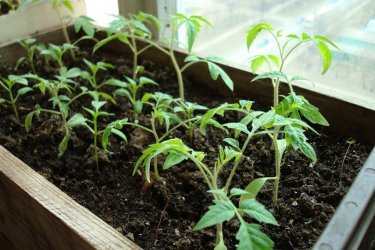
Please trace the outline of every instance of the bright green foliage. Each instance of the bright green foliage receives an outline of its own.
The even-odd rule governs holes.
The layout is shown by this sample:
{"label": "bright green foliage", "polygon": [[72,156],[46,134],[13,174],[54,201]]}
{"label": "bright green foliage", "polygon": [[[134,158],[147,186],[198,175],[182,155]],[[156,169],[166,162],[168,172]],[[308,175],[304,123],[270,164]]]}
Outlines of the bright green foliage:
{"label": "bright green foliage", "polygon": [[[179,139],[175,138],[150,145],[143,153],[136,163],[133,172],[134,175],[140,167],[144,167],[146,179],[151,181],[151,173],[152,161],[160,155],[166,155],[162,169],[167,170],[188,159],[192,161],[199,170],[205,182],[213,195],[215,205],[211,206],[209,210],[196,225],[195,230],[210,226],[216,225],[218,230],[218,237],[216,249],[226,249],[223,238],[222,229],[222,222],[230,220],[235,216],[240,220],[241,224],[237,239],[240,240],[239,249],[262,247],[263,249],[267,249],[273,246],[273,242],[263,233],[259,229],[255,224],[247,224],[242,217],[245,214],[261,222],[278,225],[274,218],[264,207],[253,199],[263,186],[267,180],[273,180],[276,178],[264,178],[255,180],[248,185],[245,190],[234,188],[230,190],[230,197],[226,196],[237,169],[242,159],[243,154],[253,136],[266,133],[270,133],[276,115],[274,111],[270,113],[256,112],[251,110],[252,102],[243,100],[236,104],[223,104],[216,108],[211,109],[197,119],[201,124],[204,123],[202,128],[205,132],[207,125],[213,125],[222,129],[232,129],[239,132],[245,133],[248,137],[241,147],[239,142],[233,138],[227,138],[223,140],[231,146],[218,146],[218,155],[216,161],[210,159],[212,166],[208,166],[204,161],[206,154],[188,147]],[[234,111],[253,117],[246,124],[233,122],[225,124],[221,124],[213,119],[215,115],[224,115],[224,112]],[[219,182],[219,177],[221,172],[224,167],[231,167],[230,175],[227,179],[223,188],[219,189]],[[240,203],[238,208],[229,200],[234,196],[240,196]],[[178,111],[181,106],[177,106]]]}
{"label": "bright green foliage", "polygon": [[87,16],[83,15],[80,16],[74,19],[74,29],[77,34],[81,29],[86,33],[87,36],[93,38],[95,34],[94,21],[93,19]]}
{"label": "bright green foliage", "polygon": [[[0,98],[0,104],[5,103],[9,104],[13,107],[14,113],[18,122],[20,122],[19,114],[18,113],[16,104],[19,98],[28,93],[32,91],[32,88],[28,87],[28,83],[27,79],[22,76],[9,75],[8,78],[6,78],[0,77],[0,86],[8,93],[8,97],[6,98]],[[14,92],[14,87],[19,87],[19,88],[15,94]]]}
{"label": "bright green foliage", "polygon": [[193,144],[193,133],[195,128],[198,124],[199,123],[199,119],[195,120],[197,121],[191,121],[194,119],[196,111],[203,111],[208,109],[207,107],[197,104],[189,102],[185,102],[177,101],[176,103],[177,107],[176,105],[173,110],[174,112],[182,115],[184,120],[187,121],[186,125],[188,130],[189,140],[189,145],[192,146]]}
{"label": "bright green foliage", "polygon": [[17,61],[15,68],[16,69],[26,60],[28,61],[32,70],[35,75],[36,73],[36,72],[34,64],[34,57],[35,51],[37,48],[36,44],[35,46],[36,39],[32,38],[29,38],[18,42],[26,51],[27,54],[26,57],[20,57]]}
{"label": "bright green foliage", "polygon": [[[220,76],[228,88],[232,91],[234,90],[233,82],[223,69],[217,64],[213,62],[209,56],[207,59],[201,58],[199,58],[191,55],[185,58],[185,63],[188,63],[182,68],[182,72],[183,71],[188,67],[193,64],[199,62],[203,63],[207,63],[208,69],[213,80],[217,80],[219,76]],[[214,57],[213,59],[218,59],[218,57]]]}
{"label": "bright green foliage", "polygon": [[99,83],[97,79],[98,79],[97,74],[101,71],[106,71],[109,69],[113,69],[114,67],[113,65],[109,63],[101,62],[93,63],[85,59],[83,59],[83,60],[88,67],[90,71],[82,71],[80,77],[88,81],[91,86],[98,96],[100,96],[107,100],[112,102],[115,103],[115,101],[113,97],[105,92],[100,90],[102,87],[107,86],[116,86],[116,84],[121,81],[112,78],[108,79],[103,82]]}
{"label": "bright green foliage", "polygon": [[138,116],[138,115],[142,113],[144,102],[142,101],[142,97],[138,98],[138,93],[139,89],[146,85],[150,85],[157,86],[159,85],[154,81],[146,77],[140,77],[138,81],[136,81],[127,77],[126,78],[126,82],[117,80],[113,81],[109,84],[108,85],[119,87],[113,92],[114,96],[123,96],[127,98],[131,103],[133,107],[133,110],[134,114],[136,120]]}
{"label": "bright green foliage", "polygon": [[42,94],[47,94],[52,105],[52,108],[43,108],[39,105],[36,105],[34,110],[27,115],[25,121],[25,127],[26,131],[30,130],[34,116],[38,116],[42,113],[48,113],[54,115],[60,116],[65,133],[63,138],[58,147],[59,152],[58,156],[61,157],[67,149],[72,130],[76,127],[79,116],[75,115],[71,117],[70,105],[80,97],[87,94],[92,94],[85,87],[81,87],[81,93],[71,98],[72,92],[75,86],[75,79],[81,74],[81,70],[77,68],[68,69],[64,67],[60,69],[60,75],[55,76],[56,80],[48,80],[35,75],[26,75],[26,77],[36,80],[34,87],[39,89]]}
{"label": "bright green foliage", "polygon": [[[274,55],[260,56],[255,57],[252,61],[251,67],[255,72],[263,63],[267,63],[271,67],[280,67],[279,71],[282,71],[282,67],[289,56],[294,50],[302,44],[308,42],[312,42],[316,45],[319,50],[320,55],[322,59],[322,63],[323,69],[322,74],[325,74],[328,70],[331,64],[332,58],[332,53],[330,48],[340,49],[332,41],[327,38],[323,36],[317,35],[313,36],[303,33],[299,36],[295,34],[283,35],[281,29],[275,32],[273,28],[270,24],[265,23],[261,23],[251,27],[247,32],[247,45],[248,49],[249,49],[259,33],[263,31],[269,32],[276,42],[278,46],[280,55],[278,56]],[[283,43],[280,41],[284,41]]]}
{"label": "bright green foliage", "polygon": [[146,13],[140,12],[136,15],[131,15],[127,18],[120,15],[116,16],[116,20],[112,21],[107,29],[108,37],[100,41],[96,44],[94,48],[94,52],[111,41],[118,40],[123,43],[128,45],[131,50],[133,54],[133,74],[132,79],[136,81],[137,70],[138,66],[138,56],[152,46],[150,45],[143,48],[138,48],[137,39],[144,39],[147,41],[151,41],[152,35],[151,31],[147,27],[146,25],[152,22],[157,29],[160,29],[160,23],[158,19],[152,15]]}
{"label": "bright green foliage", "polygon": [[58,64],[60,68],[64,67],[63,56],[67,51],[72,50],[77,48],[77,47],[68,43],[64,43],[62,46],[58,46],[53,44],[49,44],[48,48],[44,48],[44,50],[42,47],[38,47],[41,48],[41,54],[45,56],[46,56],[48,62],[50,58],[54,59]]}
{"label": "bright green foliage", "polygon": [[[307,142],[307,138],[304,133],[306,129],[313,129],[301,120],[303,118],[318,125],[328,126],[328,123],[316,107],[312,105],[302,96],[296,95],[293,88],[294,81],[309,81],[303,77],[297,76],[290,78],[283,72],[283,68],[287,59],[299,46],[308,42],[314,43],[317,47],[321,56],[323,69],[322,74],[326,73],[331,65],[332,57],[331,48],[340,49],[331,41],[325,37],[317,35],[312,36],[303,32],[300,36],[295,34],[283,35],[281,30],[275,31],[272,26],[266,23],[261,23],[251,27],[247,33],[247,46],[249,50],[256,37],[263,31],[268,32],[274,39],[278,49],[278,55],[268,54],[270,55],[259,55],[254,57],[251,62],[251,68],[254,73],[265,63],[268,67],[269,71],[256,76],[252,81],[263,79],[271,79],[274,88],[273,99],[273,116],[272,123],[266,126],[273,126],[273,132],[269,134],[272,139],[275,153],[275,161],[276,175],[273,200],[275,204],[277,200],[281,164],[283,155],[288,147],[301,151],[306,156],[314,163],[317,161],[316,153],[313,147]],[[282,81],[289,85],[290,94],[279,103],[279,86]],[[279,133],[284,133],[284,139],[279,139]]]}
{"label": "bright green foliage", "polygon": [[191,53],[193,45],[199,33],[200,33],[202,24],[205,24],[211,26],[211,24],[205,19],[201,16],[191,16],[189,17],[184,15],[180,13],[178,13],[173,16],[170,17],[172,26],[171,28],[172,30],[171,35],[172,37],[176,36],[179,29],[183,27],[185,28],[188,41],[187,42],[187,49],[189,54]]}
{"label": "bright green foliage", "polygon": [[98,142],[98,138],[101,134],[103,140],[101,140],[103,148],[106,149],[109,143],[109,137],[112,133],[117,136],[122,140],[127,141],[125,134],[120,130],[127,121],[126,119],[121,120],[117,120],[106,125],[104,129],[100,129],[98,118],[100,117],[113,115],[114,114],[101,110],[107,102],[103,101],[99,101],[97,97],[91,103],[93,109],[88,108],[84,107],[83,108],[89,116],[89,118],[81,119],[79,125],[85,127],[93,134],[94,150],[94,157],[97,169],[99,172],[99,163]]}

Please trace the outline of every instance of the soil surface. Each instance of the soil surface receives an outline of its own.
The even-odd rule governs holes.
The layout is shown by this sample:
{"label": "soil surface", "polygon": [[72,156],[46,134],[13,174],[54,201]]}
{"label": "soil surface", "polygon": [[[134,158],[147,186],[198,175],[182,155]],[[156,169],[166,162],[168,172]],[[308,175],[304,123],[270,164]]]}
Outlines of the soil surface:
{"label": "soil surface", "polygon": [[8,7],[10,6],[2,2],[0,2],[0,16],[3,15],[5,15],[9,13],[11,9],[12,8]]}
{"label": "soil surface", "polygon": [[[84,128],[76,129],[66,152],[61,158],[57,157],[58,151],[57,147],[63,136],[59,117],[45,114],[34,120],[31,131],[27,134],[22,124],[18,123],[10,107],[2,105],[0,111],[0,143],[74,199],[97,215],[116,229],[145,249],[213,249],[215,240],[215,228],[211,228],[195,232],[191,230],[213,201],[197,169],[191,162],[186,161],[167,171],[161,171],[163,180],[147,187],[140,173],[131,178],[135,162],[147,145],[152,143],[151,137],[139,130],[127,127],[123,130],[128,137],[129,144],[112,137],[110,147],[113,154],[100,153],[100,173],[97,173],[92,155],[93,149],[91,134]],[[315,166],[311,166],[309,160],[298,152],[288,151],[282,166],[282,176],[279,194],[279,200],[276,206],[272,204],[272,182],[257,197],[275,216],[281,226],[272,226],[262,225],[262,229],[274,240],[276,249],[310,249],[326,225],[355,176],[370,152],[370,148],[358,141],[350,147],[344,162],[343,181],[339,183],[339,170],[348,147],[348,138],[323,133],[319,136],[309,133],[310,142],[317,151],[318,161]],[[270,141],[267,137],[257,137],[252,142],[233,182],[233,186],[244,187],[255,178],[265,176],[274,176],[274,164]],[[131,75],[131,59],[104,53],[93,55],[88,50],[82,49],[77,55],[77,60],[66,59],[68,67],[78,66],[82,68],[86,68],[81,58],[88,58],[92,61],[106,61],[116,65],[115,69],[99,74],[99,78],[105,79],[111,76],[120,78],[124,75]],[[170,68],[162,68],[151,62],[142,62],[146,69],[145,76],[150,77],[160,84],[160,88],[148,87],[144,91],[162,91],[177,96],[175,75]],[[233,101],[237,98],[224,100],[198,84],[185,79],[186,99],[211,107],[225,101]],[[216,156],[216,149],[226,135],[216,130],[211,130],[205,138],[195,130],[193,148],[208,153],[207,159]],[[52,107],[47,97],[36,91],[21,98],[18,106],[23,120],[36,104],[46,107]],[[123,98],[117,98],[118,105],[108,104],[106,109],[120,118],[132,117],[130,103]],[[235,248],[236,241],[235,236],[239,226],[237,222],[224,223],[224,232],[227,246],[231,249]],[[38,59],[36,65],[38,73],[44,77],[52,77],[56,72],[54,65],[48,66],[44,65],[44,60]],[[90,98],[86,97],[77,101],[73,108],[73,112],[83,112],[81,106],[90,107]],[[11,66],[3,66],[0,70],[2,76],[15,72]],[[19,69],[18,74],[29,72],[29,66],[26,61]],[[174,135],[186,140],[186,130],[180,129]],[[230,165],[222,173],[222,180],[229,174]],[[147,122],[149,115],[140,116],[140,123]],[[232,121],[233,117],[229,113],[222,121]],[[78,84],[87,86],[84,80],[79,80]]]}

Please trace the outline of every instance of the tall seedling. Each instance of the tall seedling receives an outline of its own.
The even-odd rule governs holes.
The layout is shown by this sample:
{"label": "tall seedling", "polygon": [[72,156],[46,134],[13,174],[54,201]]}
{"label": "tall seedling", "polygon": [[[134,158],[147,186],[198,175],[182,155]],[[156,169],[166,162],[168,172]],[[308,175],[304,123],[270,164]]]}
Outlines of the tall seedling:
{"label": "tall seedling", "polygon": [[[263,73],[254,78],[253,81],[268,78],[272,80],[273,88],[273,108],[280,119],[276,124],[273,132],[271,136],[275,153],[275,165],[276,175],[273,199],[274,203],[277,202],[280,173],[282,158],[286,148],[290,146],[295,150],[299,150],[315,163],[316,161],[316,154],[312,146],[308,143],[303,129],[296,126],[291,127],[290,124],[284,124],[282,118],[293,118],[298,122],[302,117],[315,124],[319,124],[328,127],[328,123],[320,113],[318,108],[310,104],[303,96],[299,96],[294,92],[292,83],[296,81],[308,80],[300,76],[296,76],[289,79],[284,72],[284,67],[287,60],[293,52],[303,44],[312,43],[318,47],[322,60],[323,69],[322,74],[327,72],[331,64],[332,57],[331,48],[339,49],[335,44],[326,37],[318,35],[312,36],[304,33],[300,36],[295,34],[283,35],[281,30],[275,31],[271,25],[266,23],[261,23],[251,27],[247,34],[247,47],[250,48],[259,33],[263,31],[268,32],[274,40],[278,49],[278,54],[260,55],[253,58],[251,62],[251,68],[254,73],[265,63],[271,71]],[[280,96],[279,93],[279,88],[281,81],[285,82],[289,86],[290,94],[279,103]],[[279,135],[284,128],[285,132],[285,138],[280,140]]]}
{"label": "tall seedling", "polygon": [[[151,47],[155,47],[169,57],[173,65],[177,77],[179,92],[179,96],[182,102],[185,102],[184,85],[182,73],[194,64],[200,62],[207,63],[211,76],[215,80],[220,76],[228,87],[229,89],[233,90],[233,82],[225,72],[215,63],[211,60],[217,60],[217,57],[213,57],[205,59],[196,57],[191,55],[192,49],[195,41],[198,35],[201,30],[202,24],[206,24],[210,25],[207,20],[200,16],[192,16],[188,17],[182,14],[177,14],[170,17],[171,32],[171,36],[167,43],[167,47],[160,46],[159,44],[152,40],[151,33],[144,24],[147,20],[152,20],[158,28],[160,26],[159,21],[153,16],[148,14],[140,13],[137,16],[133,16],[129,19],[119,16],[117,21],[113,22],[109,28],[110,32],[121,30],[127,30],[127,31],[111,35],[96,44],[94,51],[95,51],[112,40],[117,39],[129,45],[133,53],[133,80],[136,77],[138,64],[138,56]],[[178,31],[183,27],[186,27],[188,40],[187,49],[188,55],[185,59],[185,64],[182,68],[178,63],[174,51],[176,47]],[[147,45],[141,49],[137,49],[137,40],[146,43]]]}
{"label": "tall seedling", "polygon": [[[196,151],[188,147],[179,139],[172,139],[153,144],[146,149],[138,160],[134,169],[133,175],[139,167],[145,167],[146,179],[150,182],[150,177],[151,161],[160,155],[166,155],[162,169],[167,170],[183,161],[188,159],[192,161],[200,172],[212,195],[214,205],[210,206],[209,209],[193,229],[196,230],[215,225],[217,230],[216,235],[217,236],[215,249],[227,249],[225,245],[222,222],[231,220],[236,217],[240,223],[240,227],[236,235],[236,239],[240,241],[236,249],[271,249],[274,243],[260,229],[258,224],[246,222],[244,218],[245,214],[261,222],[277,225],[275,218],[259,203],[254,199],[266,181],[275,178],[262,178],[252,181],[245,189],[235,188],[231,188],[233,178],[251,139],[255,136],[271,132],[262,128],[272,121],[272,117],[269,113],[257,112],[250,110],[252,102],[246,101],[242,101],[238,104],[223,104],[216,108],[207,111],[203,116],[199,117],[201,133],[205,133],[207,125],[212,125],[224,130],[232,129],[237,133],[242,132],[248,137],[242,145],[234,138],[227,138],[224,140],[229,146],[218,146],[218,156],[216,160],[210,159],[206,162],[204,159],[206,155],[204,152]],[[221,124],[212,118],[216,115],[223,115],[227,111],[236,111],[245,114],[246,120],[246,124],[252,127],[250,130],[243,123],[231,123]],[[231,168],[230,174],[223,183],[221,173],[224,168]],[[239,202],[238,207],[232,199],[239,196]]]}

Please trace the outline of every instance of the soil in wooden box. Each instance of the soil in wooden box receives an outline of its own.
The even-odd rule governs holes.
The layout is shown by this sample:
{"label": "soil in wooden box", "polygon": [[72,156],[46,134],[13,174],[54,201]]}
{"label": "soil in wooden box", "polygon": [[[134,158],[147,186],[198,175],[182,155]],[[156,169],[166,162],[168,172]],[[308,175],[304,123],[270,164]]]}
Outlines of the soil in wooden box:
{"label": "soil in wooden box", "polygon": [[[2,106],[0,112],[0,143],[14,154],[84,206],[145,249],[213,249],[215,240],[215,228],[194,232],[192,228],[211,204],[211,198],[197,168],[188,161],[184,162],[168,171],[160,172],[164,180],[145,188],[143,178],[138,174],[131,178],[135,163],[145,147],[152,142],[150,136],[137,129],[125,128],[129,143],[121,142],[115,139],[111,139],[111,154],[100,153],[100,173],[96,172],[93,156],[92,135],[82,127],[74,131],[68,149],[62,157],[57,159],[58,145],[63,136],[60,120],[56,117],[44,114],[34,121],[30,132],[26,133],[23,125],[18,124],[11,108]],[[276,249],[304,249],[311,248],[349,187],[353,179],[369,154],[370,147],[357,141],[351,146],[345,159],[344,170],[341,184],[339,180],[339,169],[348,147],[347,139],[323,133],[319,136],[309,133],[310,140],[318,154],[318,163],[314,166],[310,166],[310,162],[303,156],[295,152],[288,152],[282,167],[278,207],[272,204],[272,185],[266,186],[258,198],[274,215],[281,226],[261,226],[263,230],[274,240]],[[273,155],[269,139],[265,137],[257,137],[252,141],[232,186],[245,187],[252,179],[264,176],[274,176]],[[77,55],[76,60],[67,59],[66,64],[69,68],[74,66],[86,69],[83,58],[94,62],[103,61],[112,63],[116,68],[99,75],[102,80],[110,76],[122,79],[123,75],[131,75],[131,60],[118,55],[103,53],[91,54],[91,48],[84,47]],[[146,75],[159,83],[161,87],[146,87],[144,91],[163,91],[176,97],[178,93],[174,72],[168,68],[161,68],[153,62],[145,61]],[[241,97],[234,96],[224,99],[186,78],[186,99],[212,108],[225,101],[232,102]],[[195,131],[193,148],[203,151],[215,156],[216,147],[227,135],[217,130],[213,130],[204,137]],[[35,93],[20,100],[19,107],[22,121],[37,103],[43,106],[49,106],[48,97]],[[109,104],[107,112],[115,113],[118,118],[132,117],[132,106],[123,98],[117,98],[118,105]],[[239,225],[231,221],[225,225],[225,238],[230,249],[234,249],[236,243],[235,234]],[[44,65],[44,60],[40,58],[37,62],[37,72],[44,77],[53,77],[57,72],[56,67]],[[0,71],[1,76],[30,72],[26,62],[16,73],[11,66],[3,66]],[[82,106],[90,107],[91,98],[86,97],[79,100],[73,107],[74,112],[82,112]],[[187,140],[185,129],[179,129],[173,135]],[[222,120],[232,122],[234,114],[229,113]],[[143,122],[150,118],[142,114],[139,119]],[[88,84],[83,80],[78,81],[82,85]],[[223,179],[230,172],[224,171]],[[108,122],[112,117],[103,119]]]}

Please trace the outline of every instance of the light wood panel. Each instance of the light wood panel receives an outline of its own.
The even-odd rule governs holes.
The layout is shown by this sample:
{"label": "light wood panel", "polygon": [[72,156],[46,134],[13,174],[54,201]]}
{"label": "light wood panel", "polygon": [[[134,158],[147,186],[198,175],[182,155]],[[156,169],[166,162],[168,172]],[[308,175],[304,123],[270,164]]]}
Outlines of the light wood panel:
{"label": "light wood panel", "polygon": [[120,249],[141,249],[138,246],[119,233],[92,213],[77,203],[71,198],[2,147],[0,145],[0,249]]}

